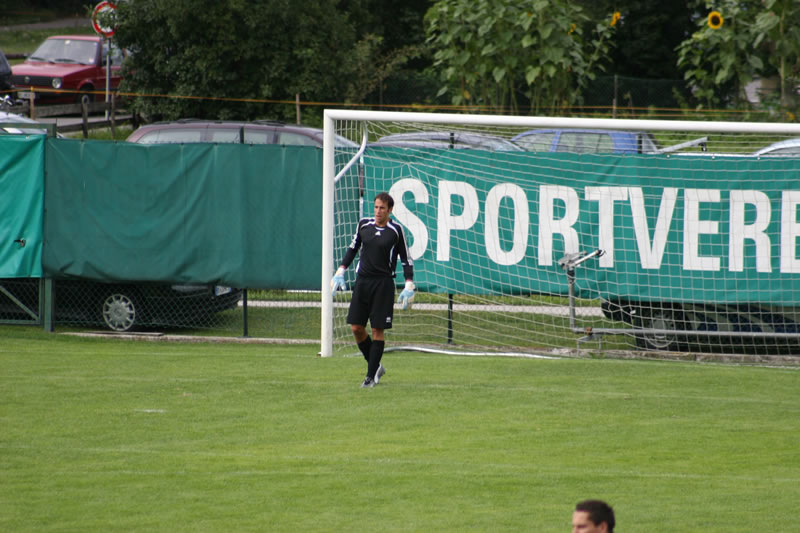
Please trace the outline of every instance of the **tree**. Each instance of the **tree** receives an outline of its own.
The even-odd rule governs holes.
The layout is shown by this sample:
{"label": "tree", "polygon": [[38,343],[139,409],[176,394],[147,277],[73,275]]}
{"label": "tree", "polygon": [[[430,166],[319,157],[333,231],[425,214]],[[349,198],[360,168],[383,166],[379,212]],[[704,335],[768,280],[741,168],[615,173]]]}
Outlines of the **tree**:
{"label": "tree", "polygon": [[347,76],[356,68],[349,54],[355,45],[355,32],[345,13],[337,9],[335,0],[322,0],[304,3],[301,10],[290,0],[270,0],[259,2],[240,0],[135,0],[118,5],[119,24],[115,37],[121,46],[133,52],[126,66],[122,91],[137,92],[133,108],[149,117],[168,119],[184,117],[229,119],[262,117],[293,118],[293,106],[262,103],[257,100],[294,101],[296,93],[309,100],[343,101]]}
{"label": "tree", "polygon": [[611,45],[610,36],[619,16],[601,21],[591,21],[579,6],[564,0],[538,0],[523,3],[510,0],[442,0],[435,3],[426,16],[427,41],[434,51],[434,68],[438,70],[443,84],[439,94],[450,94],[454,105],[487,106],[517,114],[526,103],[534,114],[544,109],[575,103],[580,99],[581,90],[602,70]]}

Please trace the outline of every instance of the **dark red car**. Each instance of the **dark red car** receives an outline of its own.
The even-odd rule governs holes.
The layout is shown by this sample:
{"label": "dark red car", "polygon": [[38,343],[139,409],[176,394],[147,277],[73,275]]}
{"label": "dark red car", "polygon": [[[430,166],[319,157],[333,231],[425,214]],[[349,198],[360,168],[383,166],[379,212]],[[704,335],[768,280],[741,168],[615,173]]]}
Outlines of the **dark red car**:
{"label": "dark red car", "polygon": [[106,87],[106,64],[110,49],[110,90],[115,90],[121,81],[120,70],[124,56],[121,50],[99,36],[87,35],[60,35],[47,38],[22,64],[12,66],[12,83],[17,90],[17,98],[24,99],[34,98],[36,103],[69,103],[85,101],[103,101]]}

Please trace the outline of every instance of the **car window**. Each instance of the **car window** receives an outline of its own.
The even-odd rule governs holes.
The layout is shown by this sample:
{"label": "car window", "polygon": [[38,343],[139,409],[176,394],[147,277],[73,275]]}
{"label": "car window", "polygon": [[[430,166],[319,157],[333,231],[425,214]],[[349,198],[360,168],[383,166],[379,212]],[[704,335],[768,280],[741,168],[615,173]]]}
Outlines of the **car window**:
{"label": "car window", "polygon": [[[122,64],[123,55],[120,49],[116,46],[111,46],[111,66],[117,66]],[[103,49],[101,61],[101,66],[105,66],[110,44],[106,43],[103,45]]]}
{"label": "car window", "polygon": [[94,64],[96,60],[97,42],[93,41],[70,39],[47,39],[42,43],[30,57],[30,59],[42,61],[48,61],[64,63]]}
{"label": "car window", "polygon": [[514,141],[525,149],[525,150],[539,152],[549,152],[555,136],[555,132],[540,132],[521,137]]}
{"label": "car window", "polygon": [[302,145],[319,146],[319,143],[314,139],[305,135],[300,134],[293,132],[289,132],[279,131],[276,142],[277,144],[288,145]]}
{"label": "car window", "polygon": [[209,132],[209,137],[208,142],[217,143],[240,143],[240,130],[237,128],[211,129],[210,127]]}
{"label": "car window", "polygon": [[252,144],[271,144],[272,139],[274,135],[272,131],[260,129],[246,128],[245,133],[245,143]]}
{"label": "car window", "polygon": [[658,151],[659,147],[652,135],[648,133],[639,134],[640,142],[640,153],[654,153]]}
{"label": "car window", "polygon": [[[241,143],[240,128],[217,128],[219,129],[209,128],[209,142],[220,143]],[[270,131],[245,127],[244,138],[244,144],[270,144],[272,134]]]}
{"label": "car window", "polygon": [[137,142],[145,144],[168,143],[185,143],[202,142],[203,130],[183,129],[166,129],[162,130],[156,130],[143,134]]}
{"label": "car window", "polygon": [[606,153],[613,152],[613,142],[611,136],[603,133],[583,132],[562,132],[559,141],[556,151],[561,152],[584,153]]}

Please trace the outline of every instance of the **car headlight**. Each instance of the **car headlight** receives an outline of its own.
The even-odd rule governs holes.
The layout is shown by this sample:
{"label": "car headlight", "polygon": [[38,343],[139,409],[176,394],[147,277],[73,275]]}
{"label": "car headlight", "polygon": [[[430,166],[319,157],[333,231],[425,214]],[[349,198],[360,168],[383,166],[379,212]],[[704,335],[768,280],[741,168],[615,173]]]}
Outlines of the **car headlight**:
{"label": "car headlight", "polygon": [[60,89],[62,86],[62,79],[60,78],[53,78],[51,84],[52,82],[52,87],[55,89]]}

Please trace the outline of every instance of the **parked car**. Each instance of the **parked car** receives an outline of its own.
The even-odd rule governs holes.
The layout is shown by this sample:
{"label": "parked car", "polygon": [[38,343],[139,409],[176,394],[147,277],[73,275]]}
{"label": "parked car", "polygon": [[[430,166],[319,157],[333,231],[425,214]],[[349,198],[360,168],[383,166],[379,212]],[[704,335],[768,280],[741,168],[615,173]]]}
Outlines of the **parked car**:
{"label": "parked car", "polygon": [[603,153],[622,154],[640,154],[661,153],[661,149],[652,134],[645,132],[609,130],[573,129],[542,129],[529,131],[513,136],[511,140],[528,151],[539,152]]}
{"label": "parked car", "polygon": [[[0,134],[47,134],[47,128],[41,124],[27,117],[16,114],[0,111]],[[30,124],[30,127],[25,126],[19,127],[23,124],[27,125]]]}
{"label": "parked car", "polygon": [[602,302],[602,311],[607,318],[633,325],[637,346],[649,350],[687,351],[714,351],[724,350],[726,346],[736,345],[739,349],[758,348],[768,346],[775,350],[797,353],[798,341],[789,337],[778,339],[775,334],[800,334],[800,308],[756,303],[726,304],[710,304],[682,302],[646,302],[624,299]]}
{"label": "parked car", "polygon": [[120,49],[99,36],[87,35],[60,35],[47,38],[22,64],[12,66],[12,82],[17,90],[17,98],[28,99],[34,98],[37,103],[65,103],[100,100],[106,85],[106,63],[110,53],[111,69],[109,83],[111,90],[115,90],[119,85],[121,78],[120,70],[124,55]]}
{"label": "parked car", "polygon": [[[164,326],[172,327],[208,324],[216,313],[237,307],[243,291],[225,286],[147,283],[119,283],[109,284],[85,280],[55,280],[55,321],[105,326],[112,331],[125,332],[147,327]],[[25,318],[26,309],[37,310],[39,300],[38,279],[15,278],[11,279],[0,279],[0,319]]]}
{"label": "parked car", "polygon": [[511,152],[524,151],[524,149],[515,143],[501,137],[487,134],[455,131],[422,131],[392,134],[380,138],[370,145],[375,146],[383,146],[448,149],[475,149],[493,151]]}
{"label": "parked car", "polygon": [[[323,146],[323,130],[305,126],[288,124],[276,121],[258,120],[250,122],[234,121],[217,121],[190,119],[182,119],[170,122],[157,122],[139,127],[127,138],[128,142],[144,144],[175,143],[233,143],[297,145]],[[335,143],[339,147],[358,148],[358,144],[337,134]],[[244,140],[240,137],[243,132]]]}
{"label": "parked car", "polygon": [[12,74],[11,67],[4,53],[0,49],[0,93],[5,94],[12,89],[13,85],[11,80]]}
{"label": "parked car", "polygon": [[774,143],[755,152],[753,155],[758,156],[800,156],[800,138],[795,138]]}

